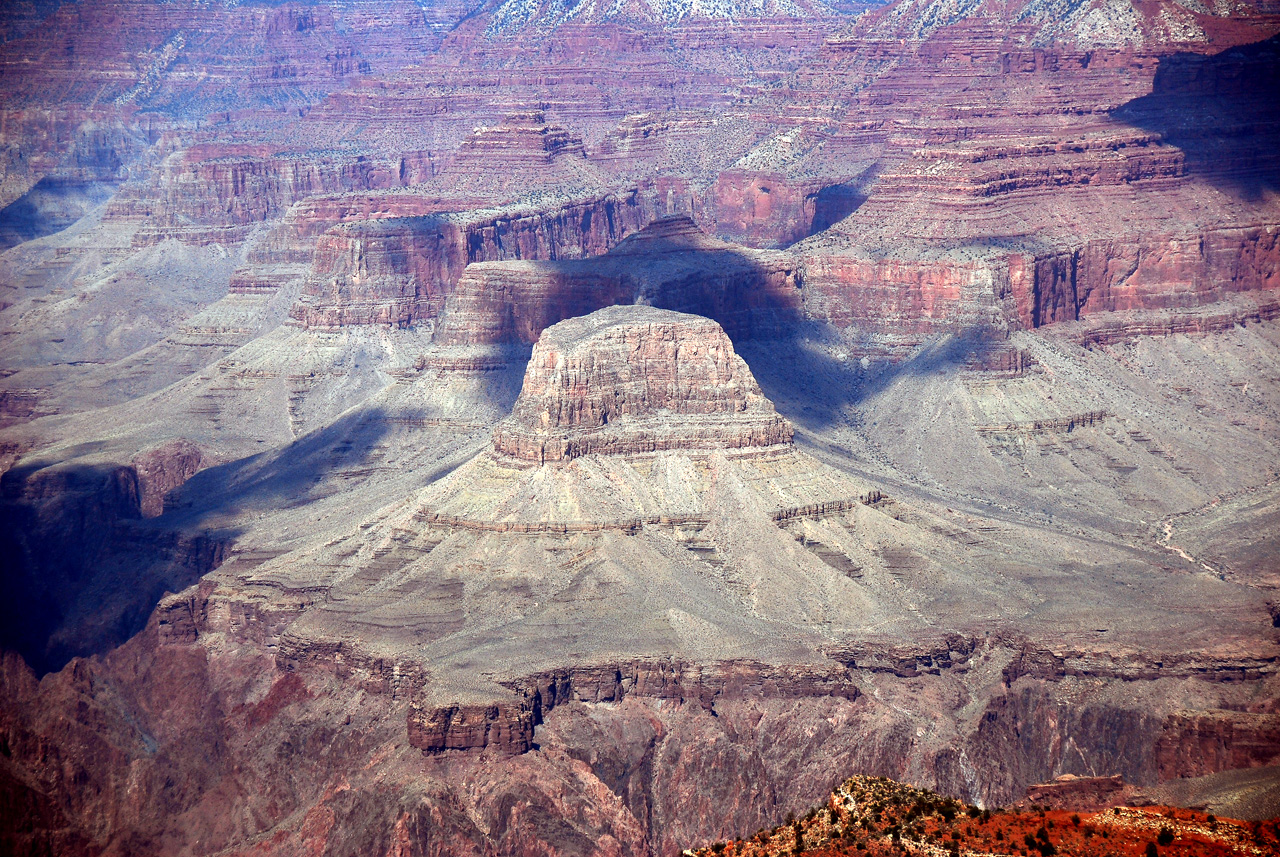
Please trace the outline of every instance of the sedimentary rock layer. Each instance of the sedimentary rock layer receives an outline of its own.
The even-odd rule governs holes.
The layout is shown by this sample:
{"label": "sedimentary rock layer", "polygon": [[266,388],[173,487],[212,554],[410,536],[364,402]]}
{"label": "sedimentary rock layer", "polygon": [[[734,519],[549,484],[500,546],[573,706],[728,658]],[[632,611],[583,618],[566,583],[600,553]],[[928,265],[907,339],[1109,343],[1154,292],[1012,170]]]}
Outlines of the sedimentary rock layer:
{"label": "sedimentary rock layer", "polygon": [[515,262],[469,265],[445,307],[437,341],[444,345],[534,343],[545,326],[615,304],[643,303],[676,311],[704,315],[716,320],[733,339],[786,337],[801,319],[801,297],[794,259],[784,251],[751,250],[711,238],[685,215],[656,219],[598,258],[560,262]]}
{"label": "sedimentary rock layer", "polygon": [[781,444],[791,441],[791,428],[773,409],[720,326],[709,320],[646,307],[611,307],[545,329],[534,348],[522,391],[511,417],[495,430],[494,449],[501,454],[538,462],[573,458],[584,455],[651,452],[668,449],[733,449]]}

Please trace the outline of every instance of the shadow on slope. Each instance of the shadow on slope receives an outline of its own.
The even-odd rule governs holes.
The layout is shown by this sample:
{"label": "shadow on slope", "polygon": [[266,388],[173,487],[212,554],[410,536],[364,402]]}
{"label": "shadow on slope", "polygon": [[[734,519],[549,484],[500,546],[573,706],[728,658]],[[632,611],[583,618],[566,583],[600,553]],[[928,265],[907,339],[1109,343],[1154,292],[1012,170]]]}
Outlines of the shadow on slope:
{"label": "shadow on slope", "polygon": [[[187,529],[212,526],[246,513],[269,513],[302,507],[338,493],[355,489],[392,426],[392,416],[380,406],[349,410],[329,424],[302,436],[287,446],[216,466],[197,473],[177,493],[165,516]],[[421,415],[416,413],[396,413],[394,420],[410,421]]]}
{"label": "shadow on slope", "polygon": [[0,604],[0,648],[18,651],[39,674],[58,670],[73,657],[105,652],[142,630],[156,604],[168,592],[182,591],[220,564],[227,548],[242,531],[235,517],[251,511],[269,511],[301,506],[342,489],[343,479],[325,479],[335,471],[359,469],[375,450],[390,426],[380,408],[352,411],[286,447],[203,470],[166,498],[164,515],[146,520],[141,513],[142,490],[136,469],[130,464],[86,464],[38,461],[12,469],[0,481],[0,555],[6,558],[0,569],[0,583],[7,596]]}
{"label": "shadow on slope", "polygon": [[141,630],[156,603],[168,591],[179,591],[219,564],[226,534],[190,533],[167,526],[163,519],[143,520],[140,508],[141,494],[137,472],[132,466],[108,464],[57,464],[16,469],[5,474],[0,509],[0,585],[7,596],[0,603],[0,648],[18,651],[38,674],[58,670],[73,657],[102,652],[119,644]]}
{"label": "shadow on slope", "polygon": [[952,330],[930,338],[913,353],[903,359],[891,362],[882,360],[863,365],[850,351],[846,343],[823,336],[819,326],[809,322],[806,327],[817,335],[806,339],[797,335],[787,340],[744,342],[740,349],[765,393],[775,404],[779,412],[804,429],[815,432],[849,423],[849,408],[886,390],[902,378],[952,372],[984,361],[987,356],[1005,346],[1005,335],[986,327],[955,325]]}
{"label": "shadow on slope", "polygon": [[74,224],[115,193],[115,185],[104,182],[85,182],[78,180],[63,180],[47,177],[42,179],[24,195],[0,210],[0,252],[24,242],[56,233]]}
{"label": "shadow on slope", "polygon": [[1280,142],[1280,35],[1264,41],[1209,55],[1182,52],[1159,60],[1151,94],[1133,100],[1116,109],[1111,115],[1129,124],[1160,134],[1166,142],[1184,151],[1188,173],[1205,178],[1243,200],[1257,199],[1265,191],[1280,190],[1280,160],[1275,155]]}

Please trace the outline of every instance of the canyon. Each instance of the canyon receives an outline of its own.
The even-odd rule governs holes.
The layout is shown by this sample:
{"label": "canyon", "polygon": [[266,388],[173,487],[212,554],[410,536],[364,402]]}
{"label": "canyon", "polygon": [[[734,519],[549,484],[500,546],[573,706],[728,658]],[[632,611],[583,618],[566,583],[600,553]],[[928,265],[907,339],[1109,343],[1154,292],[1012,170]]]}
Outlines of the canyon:
{"label": "canyon", "polygon": [[976,807],[1116,797],[1193,806],[1215,777],[1272,788],[1280,756],[1280,128],[1280,4],[1166,0],[626,4],[80,0],[0,10],[0,557],[0,852],[22,854],[665,855],[773,829],[858,773],[909,782]]}

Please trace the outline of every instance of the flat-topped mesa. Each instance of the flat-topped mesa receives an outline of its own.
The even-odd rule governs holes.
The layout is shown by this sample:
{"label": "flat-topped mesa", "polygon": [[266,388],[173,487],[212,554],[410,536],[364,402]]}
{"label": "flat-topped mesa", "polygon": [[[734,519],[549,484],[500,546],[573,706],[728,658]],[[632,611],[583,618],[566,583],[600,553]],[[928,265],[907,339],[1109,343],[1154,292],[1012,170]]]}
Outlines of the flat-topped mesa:
{"label": "flat-topped mesa", "polygon": [[667,450],[745,449],[790,444],[793,433],[791,425],[777,414],[719,324],[706,318],[647,306],[612,306],[546,328],[534,348],[514,412],[495,429],[494,448],[499,454],[534,462],[566,460],[590,454],[638,454]]}

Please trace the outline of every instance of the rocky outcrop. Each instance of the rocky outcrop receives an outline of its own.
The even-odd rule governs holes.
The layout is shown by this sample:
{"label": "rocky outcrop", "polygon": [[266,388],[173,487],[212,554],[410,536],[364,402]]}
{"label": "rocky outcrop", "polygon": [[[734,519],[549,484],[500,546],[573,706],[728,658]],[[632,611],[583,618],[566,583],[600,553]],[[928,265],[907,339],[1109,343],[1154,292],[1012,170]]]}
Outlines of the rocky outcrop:
{"label": "rocky outcrop", "polygon": [[594,454],[644,453],[667,449],[740,449],[790,443],[792,431],[788,423],[775,412],[721,328],[710,320],[644,307],[611,307],[546,329],[536,345],[512,416],[494,431],[494,449],[500,454],[540,463]]}
{"label": "rocky outcrop", "polygon": [[687,663],[672,659],[574,667],[533,676],[517,685],[531,698],[537,720],[557,705],[573,701],[587,703],[619,703],[629,696],[694,703],[708,711],[713,711],[718,701],[753,699],[779,699],[835,697],[852,701],[860,694],[848,671],[839,665],[816,666],[780,666],[747,661],[724,661],[712,664]]}
{"label": "rocky outcrop", "polygon": [[568,203],[556,210],[541,212],[523,206],[458,212],[457,208],[441,205],[441,213],[357,221],[336,226],[319,237],[311,273],[307,277],[303,296],[290,314],[308,328],[374,323],[406,326],[435,319],[470,263],[506,259],[572,259],[602,253],[652,220],[656,206],[651,196],[634,191],[620,195],[606,195]]}
{"label": "rocky outcrop", "polygon": [[1141,311],[1091,316],[1074,325],[1064,325],[1063,332],[1086,347],[1132,341],[1141,337],[1164,337],[1179,334],[1209,334],[1228,330],[1238,325],[1280,318],[1280,295],[1264,292],[1244,295],[1196,309],[1169,312],[1159,311]]}
{"label": "rocky outcrop", "polygon": [[1087,777],[1065,774],[1048,783],[1036,784],[1028,787],[1024,803],[1052,809],[1081,812],[1086,811],[1096,811],[1123,804],[1133,791],[1120,775]]}
{"label": "rocky outcrop", "polygon": [[446,306],[436,341],[444,345],[534,343],[543,329],[558,321],[608,306],[640,302],[672,310],[708,316],[718,322],[732,338],[785,338],[801,319],[801,292],[795,261],[786,252],[750,250],[710,238],[686,216],[657,219],[603,255],[592,259],[551,263],[517,262],[469,266]]}
{"label": "rocky outcrop", "polygon": [[[1137,794],[1138,806],[1099,805],[1085,793],[1031,805],[1022,800],[1012,808],[992,808],[903,784],[900,778],[857,775],[833,786],[831,792],[806,811],[789,813],[783,824],[780,812],[751,836],[748,831],[724,841],[690,840],[695,845],[680,852],[687,857],[719,857],[726,852],[736,857],[777,857],[809,851],[822,855],[853,853],[957,853],[1016,855],[1021,852],[1096,857],[1107,854],[1169,850],[1170,846],[1203,857],[1224,857],[1242,852],[1272,853],[1280,846],[1280,833],[1267,824],[1239,818],[1262,819],[1273,797],[1265,776],[1235,781],[1256,789],[1253,801],[1235,803],[1231,817],[1222,811],[1233,806],[1212,790],[1236,783],[1194,783],[1184,790],[1163,792],[1159,801]],[[1168,798],[1192,796],[1200,789],[1217,798],[1215,806],[1174,802]]]}
{"label": "rocky outcrop", "polygon": [[141,225],[134,237],[135,246],[143,246],[174,238],[195,244],[218,242],[228,244],[241,242],[256,225],[280,217],[291,204],[313,195],[394,187],[400,185],[398,161],[359,155],[342,157],[331,154],[302,155],[263,145],[203,144],[181,151],[166,158],[152,185],[130,190],[111,203],[107,216],[113,219],[138,221]]}
{"label": "rocky outcrop", "polygon": [[291,310],[291,316],[308,328],[335,327],[357,324],[380,324],[404,327],[435,316],[444,300],[444,289],[465,266],[455,228],[451,229],[437,215],[420,218],[358,221],[334,227],[319,238],[315,251],[315,260],[302,297]]}
{"label": "rocky outcrop", "polygon": [[854,670],[863,670],[875,673],[888,673],[904,678],[925,674],[938,675],[945,671],[955,670],[962,673],[966,670],[979,641],[956,634],[952,634],[939,641],[924,641],[912,647],[888,642],[868,642],[863,645],[831,650],[830,655]]}
{"label": "rocky outcrop", "polygon": [[1135,241],[1097,241],[1071,252],[1033,259],[1016,255],[1009,260],[1009,283],[1021,323],[1028,327],[1079,319],[1087,315],[1130,310],[1186,310],[1221,301],[1239,292],[1273,293],[1280,290],[1280,225],[1215,230],[1197,235],[1162,238],[1151,235]]}
{"label": "rocky outcrop", "polygon": [[527,704],[516,703],[500,704],[455,705],[411,709],[407,719],[408,739],[410,744],[429,753],[487,748],[513,753],[525,753],[533,747],[534,720],[532,710]]}
{"label": "rocky outcrop", "polygon": [[585,166],[585,151],[581,139],[562,127],[549,123],[544,112],[535,111],[508,116],[496,126],[478,128],[463,141],[448,171],[466,173],[481,171],[494,171],[500,173],[502,182],[517,182],[525,180],[525,173],[536,170],[540,175],[564,173],[565,178],[575,178],[574,164]]}
{"label": "rocky outcrop", "polygon": [[1280,672],[1280,661],[1274,658],[1222,657],[1190,653],[1153,659],[1141,653],[1120,653],[1074,649],[1067,647],[1055,649],[1037,645],[1024,644],[1002,672],[1006,685],[1011,685],[1022,677],[1057,680],[1065,677],[1139,679],[1153,680],[1161,676],[1192,677],[1218,682],[1248,682]]}
{"label": "rocky outcrop", "polygon": [[165,496],[172,490],[180,486],[209,463],[200,447],[186,439],[180,438],[145,451],[134,457],[132,464],[137,477],[139,498],[138,504],[141,515],[147,518],[160,516],[164,511]]}
{"label": "rocky outcrop", "polygon": [[511,688],[520,694],[520,699],[500,703],[429,705],[415,702],[408,716],[409,743],[430,754],[453,749],[493,748],[519,754],[533,748],[535,729],[555,707],[573,703],[620,703],[629,696],[698,706],[713,713],[717,703],[814,698],[858,699],[859,690],[842,667],[781,666],[741,661],[703,665],[671,659],[573,667],[533,676],[511,683]]}
{"label": "rocky outcrop", "polygon": [[1280,763],[1280,711],[1276,711],[1274,704],[1264,705],[1267,710],[1237,711],[1230,710],[1173,712],[1165,722],[1163,732],[1155,748],[1155,762],[1161,780],[1202,776],[1220,771],[1261,767]]}

